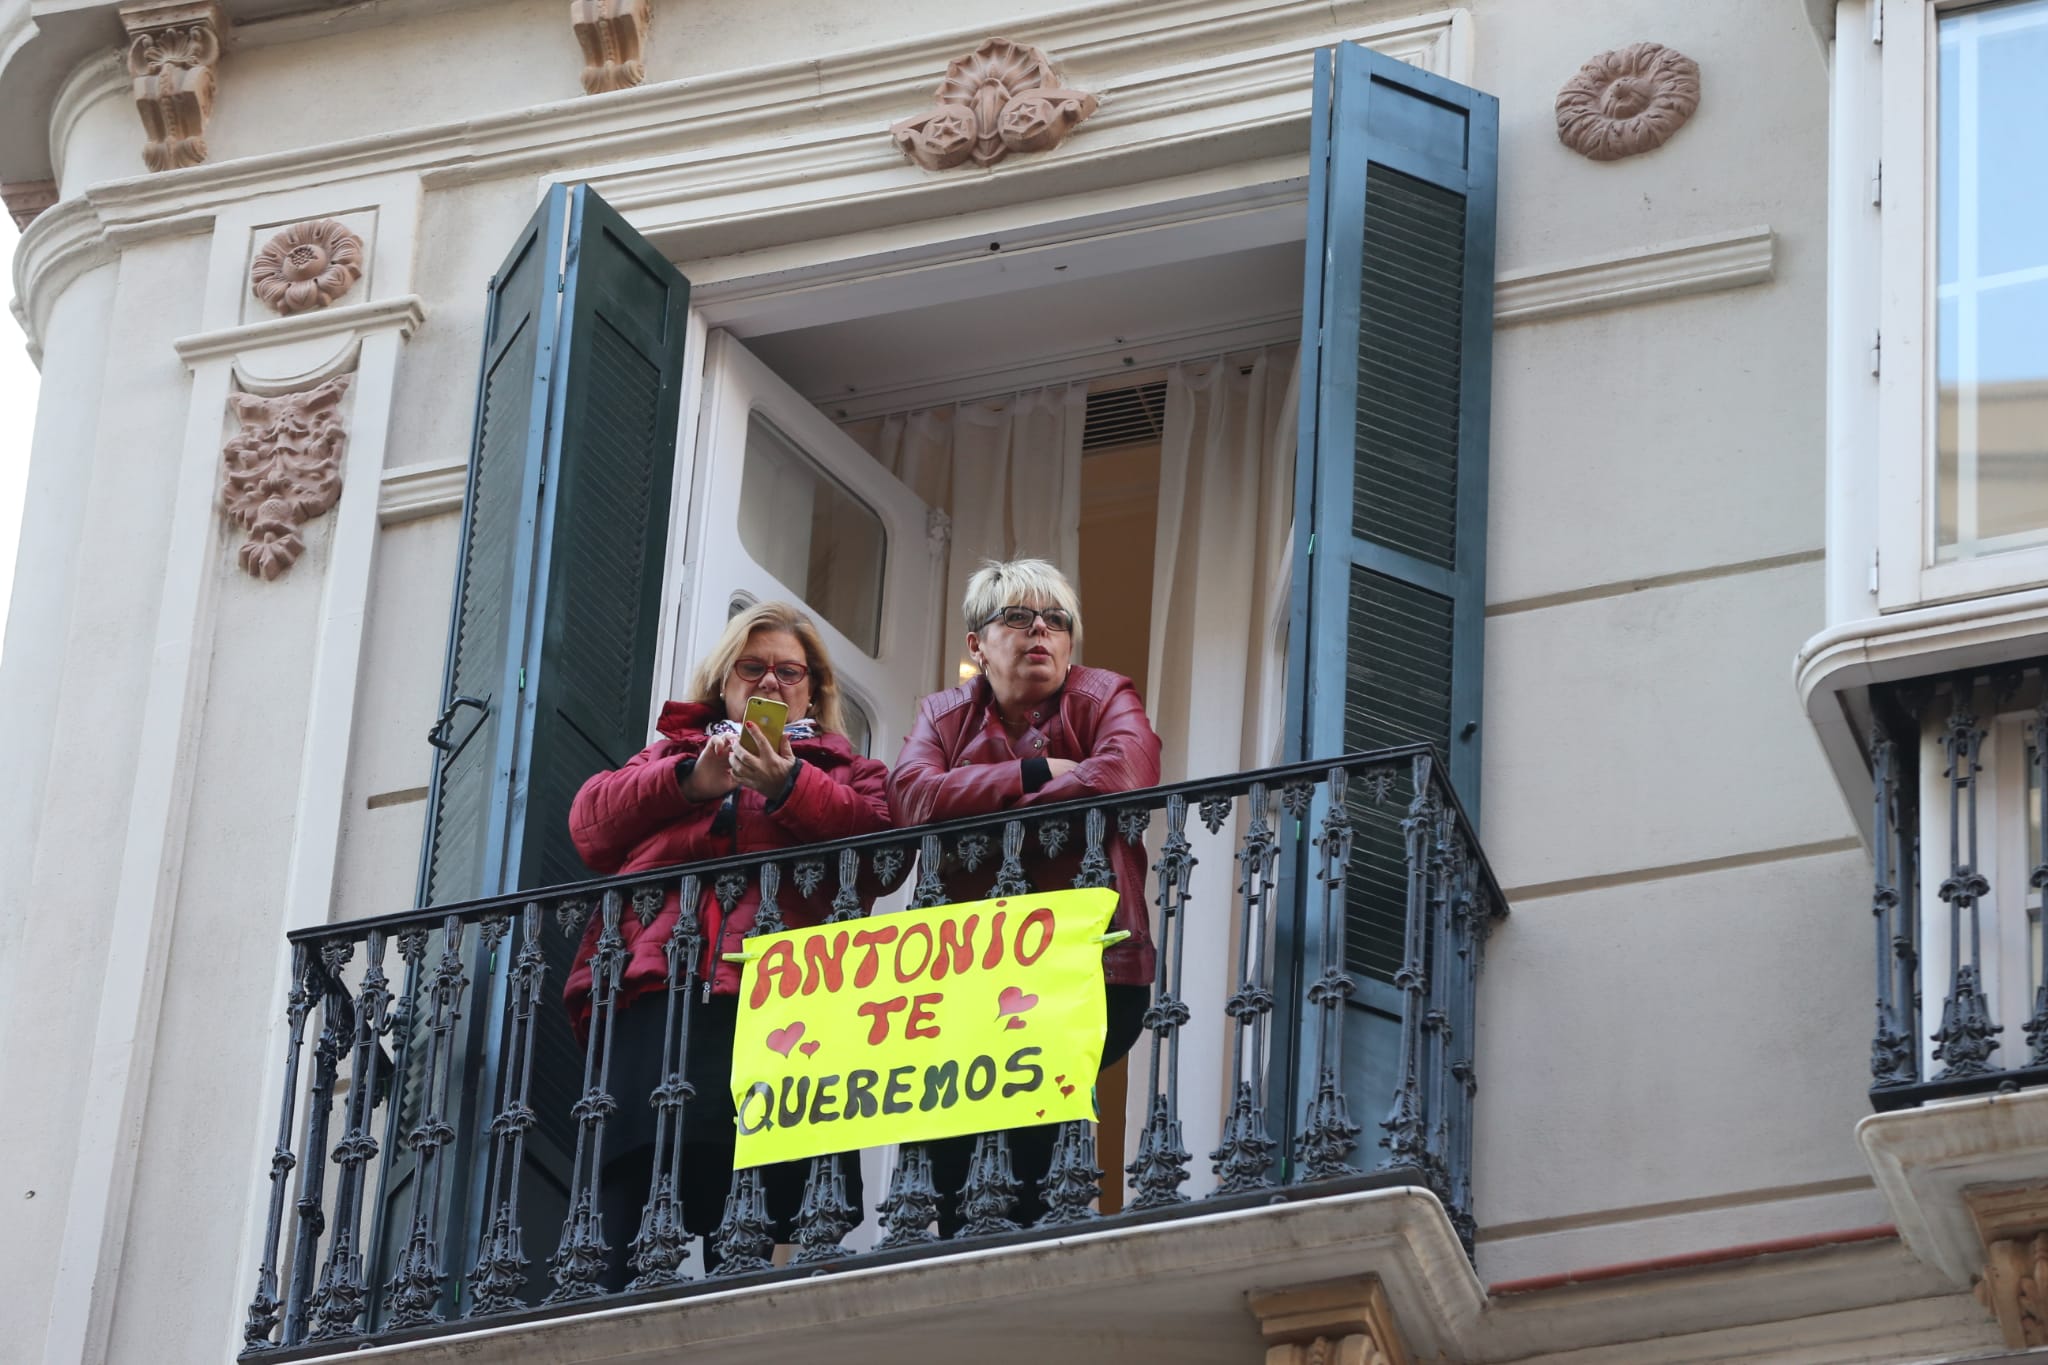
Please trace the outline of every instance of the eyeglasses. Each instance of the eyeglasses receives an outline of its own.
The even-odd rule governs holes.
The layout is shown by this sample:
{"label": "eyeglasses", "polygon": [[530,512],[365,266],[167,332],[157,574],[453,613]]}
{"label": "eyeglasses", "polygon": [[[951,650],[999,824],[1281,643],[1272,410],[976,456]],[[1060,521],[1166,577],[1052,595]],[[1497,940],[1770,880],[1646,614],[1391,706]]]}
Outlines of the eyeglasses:
{"label": "eyeglasses", "polygon": [[982,622],[978,629],[984,629],[989,625],[998,622],[1011,629],[1022,632],[1031,628],[1035,620],[1043,620],[1048,630],[1058,633],[1070,633],[1073,625],[1073,617],[1067,610],[1058,607],[1036,608],[1020,605],[1010,605],[1002,608]]}
{"label": "eyeglasses", "polygon": [[747,657],[736,660],[732,669],[742,679],[750,683],[757,683],[772,672],[776,680],[784,687],[795,687],[806,680],[810,671],[807,666],[791,662],[787,662],[771,666],[758,658]]}

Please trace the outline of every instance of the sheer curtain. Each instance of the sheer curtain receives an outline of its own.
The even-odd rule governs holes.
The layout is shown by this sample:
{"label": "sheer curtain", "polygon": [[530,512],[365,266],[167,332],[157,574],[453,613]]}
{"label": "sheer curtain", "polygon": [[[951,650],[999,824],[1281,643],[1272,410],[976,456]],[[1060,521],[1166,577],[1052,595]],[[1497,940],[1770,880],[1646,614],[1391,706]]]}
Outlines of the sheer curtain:
{"label": "sheer curtain", "polygon": [[1087,385],[1073,384],[849,425],[846,431],[927,503],[952,518],[946,601],[948,613],[941,656],[934,663],[936,686],[957,684],[964,625],[956,616],[968,576],[985,560],[1035,555],[1051,561],[1072,579],[1078,579],[1082,439],[1086,412]]}
{"label": "sheer curtain", "polygon": [[[1282,720],[1298,377],[1297,347],[1278,347],[1170,369],[1164,414],[1153,579],[1147,708],[1163,741],[1162,776],[1166,782],[1222,774],[1277,761]],[[1215,836],[1191,820],[1199,905],[1211,911],[1186,917],[1184,996],[1197,1019],[1223,1020],[1225,1000],[1234,988],[1235,909],[1233,902],[1235,836],[1243,825],[1243,810]],[[1182,1051],[1183,1122],[1188,1148],[1201,1157],[1216,1145],[1233,1092],[1225,1047]],[[1197,1159],[1191,1194],[1214,1183],[1207,1161]]]}

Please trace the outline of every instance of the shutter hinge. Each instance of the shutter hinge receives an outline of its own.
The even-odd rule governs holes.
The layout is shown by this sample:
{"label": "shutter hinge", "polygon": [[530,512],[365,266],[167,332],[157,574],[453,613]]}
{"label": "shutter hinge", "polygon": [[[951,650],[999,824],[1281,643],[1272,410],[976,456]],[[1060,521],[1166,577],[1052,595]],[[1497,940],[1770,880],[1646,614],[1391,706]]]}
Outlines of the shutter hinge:
{"label": "shutter hinge", "polygon": [[1882,163],[1880,159],[1876,164],[1870,182],[1870,203],[1874,206],[1882,206]]}
{"label": "shutter hinge", "polygon": [[558,272],[557,279],[557,294],[565,292],[566,278],[566,272]]}
{"label": "shutter hinge", "polygon": [[1874,44],[1882,44],[1884,37],[1884,9],[1886,0],[1871,0],[1870,40]]}
{"label": "shutter hinge", "polygon": [[1873,547],[1870,564],[1868,591],[1874,595],[1879,591],[1879,573],[1880,551],[1877,547]]}
{"label": "shutter hinge", "polygon": [[1315,533],[1312,531],[1308,539],[1306,552],[1309,557],[1313,556],[1315,545]]}
{"label": "shutter hinge", "polygon": [[1869,353],[1869,372],[1874,376],[1878,376],[1881,371],[1881,331],[1874,331],[1872,344]]}
{"label": "shutter hinge", "polygon": [[518,674],[518,690],[523,691],[526,687],[526,669],[521,665]]}

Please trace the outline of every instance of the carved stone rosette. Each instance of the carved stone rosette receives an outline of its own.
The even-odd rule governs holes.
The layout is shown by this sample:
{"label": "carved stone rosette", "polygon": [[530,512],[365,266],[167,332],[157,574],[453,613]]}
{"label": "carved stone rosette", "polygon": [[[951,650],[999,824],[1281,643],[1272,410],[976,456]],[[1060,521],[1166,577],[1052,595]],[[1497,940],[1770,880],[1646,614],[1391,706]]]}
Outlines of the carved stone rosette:
{"label": "carved stone rosette", "polygon": [[581,77],[586,93],[597,94],[634,87],[645,81],[644,44],[650,17],[648,0],[571,0],[571,24],[586,61]]}
{"label": "carved stone rosette", "polygon": [[341,490],[341,466],[347,438],[338,408],[353,377],[341,374],[303,392],[267,397],[233,392],[228,402],[241,427],[224,445],[225,476],[222,494],[223,511],[248,534],[237,556],[244,571],[268,581],[277,578],[295,563],[306,549],[298,528],[335,507]]}
{"label": "carved stone rosette", "polygon": [[325,219],[291,225],[273,236],[256,254],[250,272],[252,294],[278,312],[287,315],[330,305],[345,295],[362,276],[364,251],[360,237],[337,220]]}
{"label": "carved stone rosette", "polygon": [[53,180],[0,182],[0,198],[18,229],[26,229],[34,219],[58,201],[58,188]]}
{"label": "carved stone rosette", "polygon": [[1594,56],[1560,91],[1555,102],[1558,134],[1564,145],[1595,161],[1610,161],[1656,149],[1677,132],[1696,111],[1700,97],[1700,72],[1696,62],[1675,50],[1656,43],[1639,43]]}
{"label": "carved stone rosette", "polygon": [[937,92],[935,109],[892,125],[891,138],[910,160],[927,170],[940,171],[971,161],[990,167],[1012,153],[1050,151],[1099,107],[1095,95],[1064,88],[1051,60],[1037,48],[995,37],[951,64]]}
{"label": "carved stone rosette", "polygon": [[207,158],[205,135],[217,88],[216,73],[226,21],[216,0],[149,0],[122,6],[119,14],[129,37],[127,60],[133,92],[146,134],[143,156],[148,169],[156,171],[199,165]]}

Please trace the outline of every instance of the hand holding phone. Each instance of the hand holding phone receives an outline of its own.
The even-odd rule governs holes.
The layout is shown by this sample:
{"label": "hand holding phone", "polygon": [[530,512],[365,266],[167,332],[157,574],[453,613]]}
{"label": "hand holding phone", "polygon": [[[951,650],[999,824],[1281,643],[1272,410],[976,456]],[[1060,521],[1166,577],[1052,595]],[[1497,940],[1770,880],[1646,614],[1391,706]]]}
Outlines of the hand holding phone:
{"label": "hand holding phone", "polygon": [[751,727],[758,726],[768,745],[768,752],[779,752],[783,745],[783,734],[788,712],[787,703],[758,695],[749,698],[746,704],[741,742],[753,753],[763,754]]}

